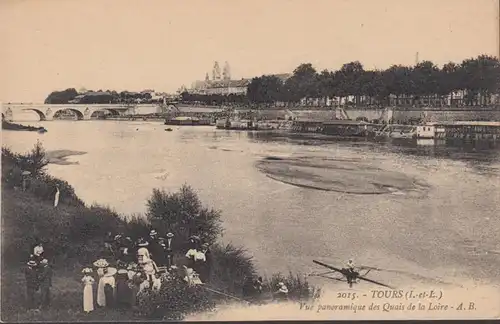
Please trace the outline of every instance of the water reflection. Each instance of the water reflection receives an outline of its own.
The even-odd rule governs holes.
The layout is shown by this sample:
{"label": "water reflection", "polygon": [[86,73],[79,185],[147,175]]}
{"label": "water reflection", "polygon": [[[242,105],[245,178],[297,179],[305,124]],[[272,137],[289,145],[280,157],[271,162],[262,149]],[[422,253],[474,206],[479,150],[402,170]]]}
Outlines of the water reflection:
{"label": "water reflection", "polygon": [[361,148],[372,152],[381,153],[387,152],[422,157],[428,157],[463,161],[474,167],[480,164],[486,164],[497,162],[500,157],[500,141],[490,141],[480,140],[472,141],[450,140],[439,142],[426,142],[415,139],[401,139],[371,140],[364,138],[341,138],[317,134],[295,134],[264,132],[249,132],[248,137],[251,141],[258,142],[284,142],[297,145],[320,146],[324,146],[333,144],[346,146],[354,148]]}

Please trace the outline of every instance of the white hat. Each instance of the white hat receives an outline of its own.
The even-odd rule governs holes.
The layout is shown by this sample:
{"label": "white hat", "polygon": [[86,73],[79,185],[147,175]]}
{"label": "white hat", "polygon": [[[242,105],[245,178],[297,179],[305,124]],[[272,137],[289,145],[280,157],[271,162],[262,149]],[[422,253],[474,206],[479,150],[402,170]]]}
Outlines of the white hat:
{"label": "white hat", "polygon": [[166,234],[166,237],[169,238],[173,238],[174,236],[174,234],[170,232]]}
{"label": "white hat", "polygon": [[146,241],[142,239],[140,239],[138,243],[138,246],[144,247],[149,245],[150,244]]}
{"label": "white hat", "polygon": [[117,273],[117,269],[113,267],[108,267],[106,273],[103,275],[107,277],[113,276]]}
{"label": "white hat", "polygon": [[84,268],[82,271],[82,273],[86,274],[91,273],[93,272],[91,268]]}
{"label": "white hat", "polygon": [[153,229],[152,231],[151,229],[150,235],[157,235],[158,233]]}
{"label": "white hat", "polygon": [[93,264],[95,267],[102,268],[109,266],[109,263],[104,259],[100,259],[96,261]]}

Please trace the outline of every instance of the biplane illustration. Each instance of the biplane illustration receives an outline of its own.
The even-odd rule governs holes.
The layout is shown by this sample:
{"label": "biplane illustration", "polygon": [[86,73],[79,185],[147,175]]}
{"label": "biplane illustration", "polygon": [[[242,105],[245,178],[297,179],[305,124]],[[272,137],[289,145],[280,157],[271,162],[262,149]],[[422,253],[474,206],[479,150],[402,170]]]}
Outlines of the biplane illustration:
{"label": "biplane illustration", "polygon": [[367,278],[366,279],[366,275],[372,270],[377,271],[382,271],[383,269],[372,267],[361,266],[355,267],[354,266],[350,267],[338,268],[322,262],[315,260],[313,260],[314,263],[324,267],[331,270],[323,273],[317,273],[309,274],[309,276],[323,277],[324,278],[345,282],[347,282],[352,289],[353,283],[357,283],[360,281],[364,281],[392,289],[396,289],[395,288],[380,282]]}

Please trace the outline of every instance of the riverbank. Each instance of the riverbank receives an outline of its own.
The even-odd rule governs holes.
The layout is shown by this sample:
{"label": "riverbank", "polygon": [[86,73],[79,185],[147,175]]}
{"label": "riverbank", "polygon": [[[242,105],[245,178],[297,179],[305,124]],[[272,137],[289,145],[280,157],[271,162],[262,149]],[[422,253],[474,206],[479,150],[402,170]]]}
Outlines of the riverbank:
{"label": "riverbank", "polygon": [[[81,269],[104,255],[104,237],[107,232],[122,233],[135,239],[147,236],[152,225],[146,215],[125,221],[125,215],[120,215],[108,208],[95,205],[87,206],[76,196],[72,187],[64,181],[49,176],[41,169],[32,173],[40,175],[30,181],[26,191],[20,190],[20,161],[24,161],[23,156],[14,154],[8,150],[2,150],[2,227],[4,231],[2,249],[2,315],[2,321],[87,321],[91,320],[108,321],[140,319],[179,319],[192,312],[206,310],[226,299],[201,288],[193,290],[176,290],[177,296],[168,296],[168,283],[151,301],[154,309],[98,310],[86,316],[82,311]],[[244,249],[222,243],[220,237],[222,227],[216,226],[220,212],[202,206],[192,188],[184,187],[176,193],[154,192],[147,204],[153,204],[156,198],[168,205],[156,204],[157,209],[150,210],[149,215],[165,215],[165,208],[172,208],[171,203],[179,199],[186,204],[169,209],[169,214],[189,216],[194,226],[200,229],[199,235],[210,244],[213,259],[209,283],[211,288],[239,298],[243,298],[241,289],[246,276],[253,276],[257,273],[253,260]],[[25,282],[22,270],[29,255],[30,246],[38,239],[42,240],[47,255],[54,270],[51,307],[38,313],[28,312],[25,307]],[[278,281],[286,281],[293,299],[308,299],[310,292],[308,282],[293,277],[275,274],[265,279],[266,287],[274,287]],[[56,184],[61,188],[58,208],[53,207],[54,191]],[[169,220],[167,224],[182,239],[184,234],[176,231],[175,221]],[[69,156],[72,151],[56,152],[55,157]],[[159,222],[153,227],[165,231],[165,223]],[[182,262],[184,253],[180,253],[177,257]],[[163,301],[157,305],[158,300]]]}

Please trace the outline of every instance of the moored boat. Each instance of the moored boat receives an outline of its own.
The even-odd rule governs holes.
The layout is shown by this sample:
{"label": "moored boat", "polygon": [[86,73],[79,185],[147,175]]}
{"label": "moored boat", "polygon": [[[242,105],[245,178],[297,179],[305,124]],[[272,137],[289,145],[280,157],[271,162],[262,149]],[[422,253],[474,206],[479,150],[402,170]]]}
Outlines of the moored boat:
{"label": "moored boat", "polygon": [[348,137],[365,137],[370,135],[374,133],[375,125],[364,121],[342,120],[335,120],[322,123],[322,133],[326,135],[330,135]]}
{"label": "moored boat", "polygon": [[411,139],[417,137],[417,127],[413,125],[386,124],[381,129],[376,132],[375,137],[381,137],[399,139]]}
{"label": "moored boat", "polygon": [[211,125],[211,120],[209,119],[202,119],[195,117],[190,117],[180,116],[182,117],[177,117],[170,119],[166,119],[164,123],[166,125],[187,126],[207,126]]}

